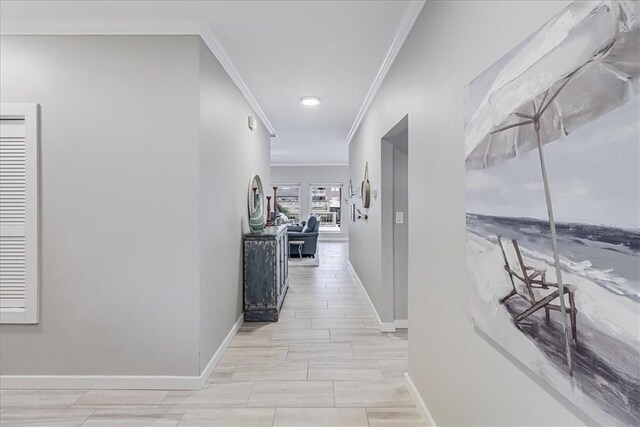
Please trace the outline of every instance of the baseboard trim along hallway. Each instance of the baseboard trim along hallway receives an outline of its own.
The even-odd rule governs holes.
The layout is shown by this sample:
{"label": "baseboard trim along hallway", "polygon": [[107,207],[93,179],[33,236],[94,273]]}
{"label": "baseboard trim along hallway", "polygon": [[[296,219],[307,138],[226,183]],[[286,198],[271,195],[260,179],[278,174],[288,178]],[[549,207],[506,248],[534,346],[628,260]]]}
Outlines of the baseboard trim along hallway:
{"label": "baseboard trim along hallway", "polygon": [[[361,289],[364,293],[368,302],[376,317],[377,321],[379,325],[380,332],[395,332],[395,325],[391,322],[386,323],[382,322],[380,317],[364,286],[362,282],[350,261],[348,261],[347,264],[348,270],[353,277],[356,283]],[[392,329],[390,329],[389,325],[392,325]]]}
{"label": "baseboard trim along hallway", "polygon": [[360,287],[366,296],[368,302],[376,316],[379,326],[379,330],[383,333],[387,333],[396,332],[397,329],[404,328],[408,328],[408,320],[399,320],[388,322],[382,322],[382,321],[363,284],[357,273],[353,267],[350,261],[348,263],[348,268],[350,272],[353,276],[356,282]]}
{"label": "baseboard trim along hallway", "polygon": [[395,328],[398,329],[408,329],[408,319],[396,319],[394,322]]}
{"label": "baseboard trim along hallway", "polygon": [[154,390],[199,390],[203,388],[218,363],[233,340],[243,323],[243,315],[241,315],[231,329],[217,350],[213,355],[202,372],[199,376],[138,376],[116,375],[0,375],[0,388],[5,389],[131,389]]}
{"label": "baseboard trim along hallway", "polygon": [[416,387],[408,373],[404,374],[405,381],[405,385],[408,391],[423,419],[427,427],[438,427],[428,408],[426,404],[419,393]]}

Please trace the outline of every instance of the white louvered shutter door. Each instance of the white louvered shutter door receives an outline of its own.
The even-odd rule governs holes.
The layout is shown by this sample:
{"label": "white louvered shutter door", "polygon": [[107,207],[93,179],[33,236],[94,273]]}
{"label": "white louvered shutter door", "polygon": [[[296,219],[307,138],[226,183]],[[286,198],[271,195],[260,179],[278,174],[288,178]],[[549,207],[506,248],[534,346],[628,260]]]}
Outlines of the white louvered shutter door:
{"label": "white louvered shutter door", "polygon": [[36,104],[1,104],[0,109],[0,323],[38,323],[38,147],[38,109]]}

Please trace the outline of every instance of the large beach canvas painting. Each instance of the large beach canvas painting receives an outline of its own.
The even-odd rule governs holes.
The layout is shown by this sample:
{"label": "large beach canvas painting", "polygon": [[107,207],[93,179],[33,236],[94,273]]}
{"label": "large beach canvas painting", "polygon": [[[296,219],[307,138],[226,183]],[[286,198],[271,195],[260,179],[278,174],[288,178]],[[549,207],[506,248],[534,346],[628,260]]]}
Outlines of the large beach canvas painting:
{"label": "large beach canvas painting", "polygon": [[638,94],[640,67],[639,3],[631,1],[591,1],[573,3],[465,87],[465,149],[467,212],[467,253],[471,288],[470,311],[476,327],[600,425],[640,425],[640,107]]}

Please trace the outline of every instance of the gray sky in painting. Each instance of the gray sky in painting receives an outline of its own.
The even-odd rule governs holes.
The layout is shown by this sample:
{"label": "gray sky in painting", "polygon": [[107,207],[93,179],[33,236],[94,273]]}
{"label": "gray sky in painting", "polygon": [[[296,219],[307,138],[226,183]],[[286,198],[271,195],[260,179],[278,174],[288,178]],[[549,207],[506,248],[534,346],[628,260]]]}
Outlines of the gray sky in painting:
{"label": "gray sky in painting", "polygon": [[[640,229],[640,106],[637,93],[631,93],[627,104],[589,123],[583,125],[570,135],[543,146],[556,220],[562,222],[575,222],[611,226],[632,229]],[[538,153],[536,149],[489,168],[467,171],[467,212],[488,215],[548,219]],[[465,87],[465,125],[479,106],[501,69],[535,36],[536,32],[518,44]]]}
{"label": "gray sky in painting", "polygon": [[[632,95],[628,103],[598,119],[583,126],[565,138],[543,146],[549,178],[555,216],[557,221],[586,223],[640,230],[640,109],[637,95]],[[538,152],[534,150],[488,169],[467,171],[467,212],[472,213],[501,216],[547,219]]]}

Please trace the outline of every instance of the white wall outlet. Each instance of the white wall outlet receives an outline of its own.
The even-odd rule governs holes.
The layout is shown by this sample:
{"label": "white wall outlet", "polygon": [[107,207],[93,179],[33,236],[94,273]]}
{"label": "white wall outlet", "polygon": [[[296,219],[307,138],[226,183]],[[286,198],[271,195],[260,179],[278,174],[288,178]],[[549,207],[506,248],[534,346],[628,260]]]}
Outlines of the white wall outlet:
{"label": "white wall outlet", "polygon": [[373,188],[372,191],[372,197],[375,199],[377,199],[378,195],[378,190],[377,188]]}
{"label": "white wall outlet", "polygon": [[404,222],[404,216],[403,212],[396,212],[395,215],[395,223],[398,224],[403,224]]}
{"label": "white wall outlet", "polygon": [[255,128],[255,120],[253,116],[248,116],[248,127],[252,132]]}

